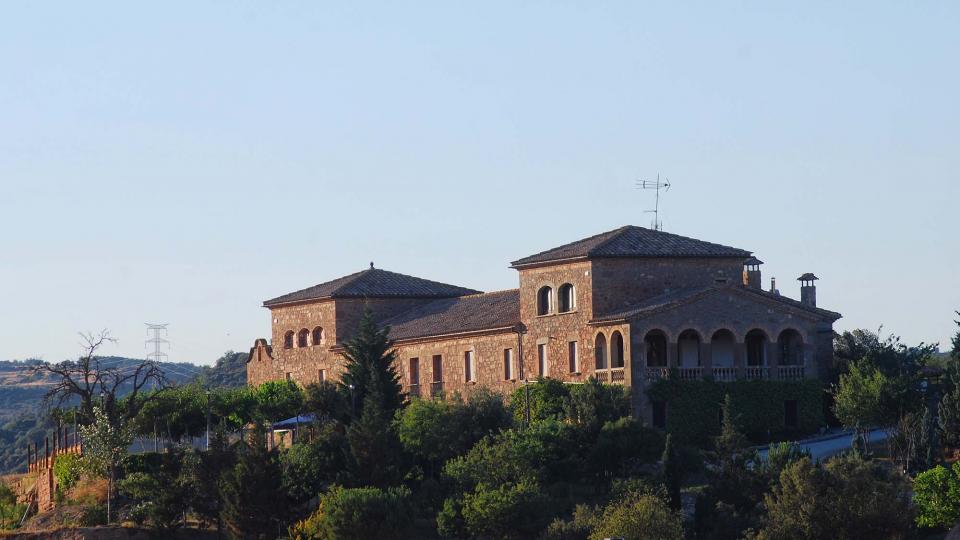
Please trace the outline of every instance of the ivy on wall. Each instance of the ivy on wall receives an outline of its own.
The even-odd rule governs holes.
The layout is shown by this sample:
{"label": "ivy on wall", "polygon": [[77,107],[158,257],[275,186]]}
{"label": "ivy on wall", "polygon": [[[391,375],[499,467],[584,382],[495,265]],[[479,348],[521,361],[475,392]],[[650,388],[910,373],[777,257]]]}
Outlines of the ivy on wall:
{"label": "ivy on wall", "polygon": [[[785,381],[751,381],[717,382],[709,380],[683,381],[666,379],[655,382],[647,392],[650,401],[662,401],[666,403],[666,431],[674,435],[675,439],[691,444],[706,445],[720,432],[721,419],[720,408],[726,394],[731,396],[734,412],[740,429],[753,443],[765,443],[771,440],[789,440],[816,433],[825,423],[823,412],[824,387],[819,380]],[[788,427],[785,422],[785,403],[794,399],[797,403],[797,427]]]}

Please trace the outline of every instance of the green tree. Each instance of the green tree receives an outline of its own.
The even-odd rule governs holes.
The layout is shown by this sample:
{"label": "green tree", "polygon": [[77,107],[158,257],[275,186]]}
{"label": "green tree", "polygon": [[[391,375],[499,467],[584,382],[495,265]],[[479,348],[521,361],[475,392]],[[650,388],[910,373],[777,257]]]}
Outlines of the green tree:
{"label": "green tree", "polygon": [[856,454],[830,459],[822,469],[806,458],[795,461],[782,472],[779,484],[764,499],[768,511],[757,539],[765,540],[795,540],[833,538],[848,540],[885,538],[890,539],[905,538],[912,533],[913,508],[901,480],[882,465],[866,461]]}
{"label": "green tree", "polygon": [[913,483],[914,501],[917,506],[917,513],[916,522],[920,527],[939,528],[947,529],[951,527],[960,520],[960,462],[955,462],[950,469],[939,465],[917,475]]}
{"label": "green tree", "polygon": [[270,381],[261,384],[254,392],[256,404],[256,415],[260,420],[268,422],[278,421],[298,415],[303,411],[304,400],[303,391],[295,382],[286,380]]}
{"label": "green tree", "polygon": [[212,433],[210,448],[203,452],[192,450],[185,455],[183,467],[184,474],[188,476],[188,481],[192,488],[189,498],[192,509],[205,523],[215,524],[218,531],[223,530],[221,514],[224,506],[221,482],[226,472],[233,470],[235,454],[227,447],[226,436],[221,423]]}
{"label": "green tree", "polygon": [[757,452],[748,449],[748,443],[740,428],[740,417],[736,412],[732,398],[727,394],[721,407],[722,417],[721,434],[715,438],[714,451],[708,453],[709,463],[708,472],[709,488],[698,497],[697,503],[695,528],[699,536],[706,538],[740,538],[747,529],[755,526],[760,518],[760,506],[768,485],[756,464],[760,462]]}
{"label": "green tree", "polygon": [[679,510],[681,506],[681,490],[683,470],[680,460],[672,441],[672,436],[668,434],[665,441],[663,453],[661,458],[663,470],[664,483],[666,487],[669,498],[670,507],[675,510]]}
{"label": "green tree", "polygon": [[591,430],[599,430],[604,424],[630,415],[629,389],[620,385],[605,385],[601,383],[594,377],[590,377],[585,384],[569,386],[568,396],[564,403],[564,414],[567,420]]}
{"label": "green tree", "polygon": [[510,400],[510,406],[515,422],[519,425],[524,424],[528,408],[531,422],[547,420],[562,420],[565,416],[565,404],[569,398],[569,391],[568,386],[558,379],[546,378],[538,378],[536,382],[523,385],[515,390]]}
{"label": "green tree", "polygon": [[529,538],[540,532],[547,523],[549,516],[546,510],[548,501],[538,483],[531,479],[526,478],[515,483],[505,484],[495,487],[482,484],[474,491],[465,495],[461,510],[465,529],[472,538]]}
{"label": "green tree", "polygon": [[304,390],[304,411],[314,415],[319,422],[335,421],[348,422],[351,414],[350,394],[345,394],[337,384],[326,381],[310,384]]}
{"label": "green tree", "polygon": [[132,501],[131,514],[138,523],[148,519],[153,528],[167,530],[182,526],[182,519],[189,506],[190,498],[194,488],[187,475],[181,475],[182,455],[174,454],[164,454],[159,466],[147,472],[132,472],[118,483],[119,491],[127,495]]}
{"label": "green tree", "polygon": [[589,540],[601,540],[607,538],[622,538],[626,540],[678,540],[683,538],[683,527],[681,515],[669,507],[666,501],[653,495],[633,493],[622,499],[611,502],[596,521]]}
{"label": "green tree", "polygon": [[352,456],[352,475],[357,484],[384,488],[399,482],[403,474],[403,458],[402,447],[392,420],[393,412],[384,408],[384,401],[378,387],[374,387],[366,395],[361,417],[350,425],[347,435]]}
{"label": "green tree", "polygon": [[414,399],[405,408],[398,412],[396,422],[398,434],[405,450],[417,458],[426,469],[429,475],[434,477],[443,463],[456,456],[464,454],[485,436],[510,426],[511,418],[503,403],[502,397],[484,390],[471,393],[467,402],[456,400],[430,400]]}
{"label": "green tree", "polygon": [[887,377],[878,369],[865,362],[850,364],[849,372],[840,376],[839,384],[833,388],[834,404],[833,409],[835,414],[844,426],[855,431],[855,444],[860,445],[860,450],[865,450],[865,436],[869,427],[880,422],[883,418],[881,407],[881,399],[885,391],[888,381]]}
{"label": "green tree", "polygon": [[281,459],[285,490],[294,502],[301,503],[306,502],[321,493],[328,485],[349,481],[346,471],[349,463],[350,451],[349,443],[341,425],[332,423],[321,426],[316,436],[307,442],[296,443],[281,453]]}
{"label": "green tree", "polygon": [[276,450],[268,451],[262,429],[257,429],[252,444],[240,443],[237,447],[237,461],[233,468],[225,472],[221,485],[221,496],[223,503],[223,520],[231,537],[237,539],[275,538],[278,528],[278,522],[282,522],[286,515],[288,504],[282,489],[282,475]]}
{"label": "green tree", "polygon": [[83,454],[80,462],[81,468],[91,475],[108,479],[107,510],[106,519],[109,524],[111,517],[112,503],[114,484],[117,469],[128,455],[128,450],[133,438],[131,429],[120,419],[112,421],[104,410],[96,405],[93,410],[93,422],[85,426],[80,426],[81,437],[83,441]]}
{"label": "green tree", "polygon": [[402,539],[409,538],[412,524],[413,509],[410,502],[410,490],[404,487],[396,487],[383,490],[371,487],[351,488],[334,487],[321,497],[318,510],[306,519],[290,528],[289,535],[293,540],[331,540]]}
{"label": "green tree", "polygon": [[[396,352],[389,337],[389,327],[377,327],[372,310],[368,307],[364,312],[357,330],[350,340],[343,344],[343,354],[346,359],[345,371],[339,383],[344,394],[350,396],[353,410],[358,404],[364,407],[373,402],[390,417],[402,406],[403,400],[402,388],[395,364]],[[357,419],[362,415],[362,411],[354,410],[352,416]],[[378,400],[371,402],[368,398],[368,394],[374,394]]]}

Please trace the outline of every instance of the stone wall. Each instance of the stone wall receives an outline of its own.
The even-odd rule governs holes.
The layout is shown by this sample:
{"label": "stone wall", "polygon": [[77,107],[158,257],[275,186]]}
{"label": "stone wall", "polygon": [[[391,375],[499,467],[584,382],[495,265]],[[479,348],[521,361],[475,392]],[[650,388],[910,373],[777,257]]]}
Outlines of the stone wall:
{"label": "stone wall", "polygon": [[593,313],[600,314],[616,312],[646,299],[660,295],[668,291],[689,287],[725,284],[738,287],[742,282],[743,260],[738,258],[600,258],[592,261]]}

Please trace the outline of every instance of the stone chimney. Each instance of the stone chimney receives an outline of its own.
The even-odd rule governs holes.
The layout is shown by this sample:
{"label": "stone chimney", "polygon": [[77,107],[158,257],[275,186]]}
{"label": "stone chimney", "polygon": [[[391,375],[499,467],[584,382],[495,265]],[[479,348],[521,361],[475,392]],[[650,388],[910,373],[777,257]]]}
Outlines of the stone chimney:
{"label": "stone chimney", "polygon": [[812,273],[805,273],[797,279],[801,282],[801,302],[812,307],[816,307],[816,292],[815,281],[819,279]]}
{"label": "stone chimney", "polygon": [[780,291],[777,289],[776,284],[776,279],[775,277],[771,277],[771,284],[769,292],[776,295],[780,295]]}
{"label": "stone chimney", "polygon": [[744,262],[743,279],[743,284],[746,286],[758,289],[762,289],[760,266],[764,263],[755,257],[751,257]]}

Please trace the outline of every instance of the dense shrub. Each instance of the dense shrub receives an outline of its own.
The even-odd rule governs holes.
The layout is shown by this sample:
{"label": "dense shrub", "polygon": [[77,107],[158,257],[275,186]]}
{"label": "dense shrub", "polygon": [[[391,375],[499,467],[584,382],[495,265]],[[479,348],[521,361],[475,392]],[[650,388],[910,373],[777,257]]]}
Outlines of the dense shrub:
{"label": "dense shrub", "polygon": [[955,462],[950,469],[938,466],[917,475],[913,483],[914,501],[917,506],[917,524],[923,527],[940,528],[948,528],[954,525],[960,518],[960,462]]}
{"label": "dense shrub", "polygon": [[319,509],[308,518],[298,523],[288,531],[292,539],[299,540],[313,539],[326,540],[367,539],[371,538],[392,539],[408,538],[412,524],[412,509],[410,503],[410,491],[406,488],[389,488],[385,490],[371,487],[357,488],[335,487],[321,497]]}
{"label": "dense shrub", "polygon": [[622,499],[616,500],[607,505],[596,521],[590,536],[590,540],[601,540],[607,538],[622,538],[626,540],[679,540],[683,538],[683,526],[680,514],[670,509],[665,500],[650,494],[632,494]]}
{"label": "dense shrub", "polygon": [[81,473],[80,458],[77,454],[58,454],[54,462],[53,471],[56,482],[58,491],[63,493],[71,489],[79,479]]}
{"label": "dense shrub", "polygon": [[334,483],[347,481],[346,471],[349,458],[349,444],[345,435],[339,425],[328,424],[320,428],[316,437],[309,441],[295,444],[281,454],[281,461],[283,472],[284,488],[294,502],[304,502],[318,495],[325,486]]}
{"label": "dense shrub", "polygon": [[765,498],[767,513],[757,539],[766,540],[794,540],[832,538],[861,539],[885,538],[890,539],[905,538],[912,533],[913,510],[902,482],[881,464],[866,461],[855,455],[832,458],[822,469],[806,458],[794,462],[782,472],[779,484]]}

